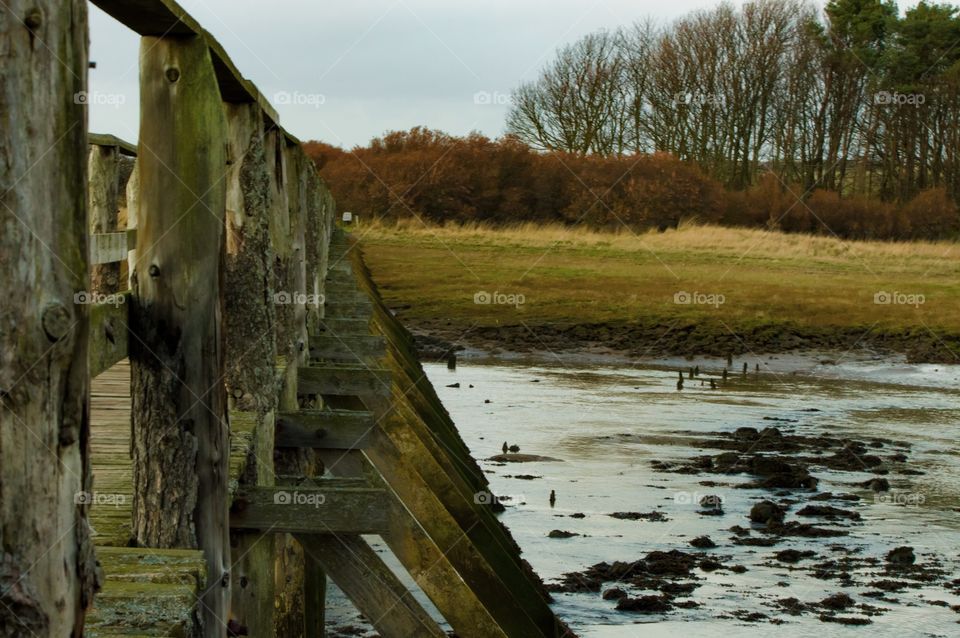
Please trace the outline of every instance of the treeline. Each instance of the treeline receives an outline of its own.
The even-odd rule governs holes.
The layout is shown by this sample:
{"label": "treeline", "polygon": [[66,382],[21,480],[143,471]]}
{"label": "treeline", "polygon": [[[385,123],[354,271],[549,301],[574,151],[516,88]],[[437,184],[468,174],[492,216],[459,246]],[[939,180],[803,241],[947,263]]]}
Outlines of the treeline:
{"label": "treeline", "polygon": [[935,239],[955,236],[958,229],[958,209],[943,187],[924,190],[901,205],[859,195],[844,196],[824,188],[805,193],[798,187],[786,187],[774,173],[768,173],[744,190],[728,189],[697,166],[667,153],[601,155],[535,150],[511,135],[495,141],[478,134],[460,138],[423,128],[388,133],[350,152],[318,141],[303,144],[338,201],[338,207],[367,219],[414,217],[439,224],[446,221],[509,224],[525,221],[558,222],[612,228],[627,226],[635,230],[674,227],[683,220],[839,235],[846,238],[881,239]]}
{"label": "treeline", "polygon": [[906,202],[925,189],[943,189],[956,200],[960,193],[960,24],[955,6],[922,2],[901,15],[893,0],[831,0],[823,10],[804,0],[753,0],[737,8],[729,4],[693,13],[666,26],[645,23],[612,32],[597,32],[561,49],[536,80],[521,86],[514,92],[507,130],[538,149],[616,157],[665,151],[684,161],[692,161],[725,187],[749,189],[767,172],[804,193],[818,188],[845,196],[876,197],[889,202]]}

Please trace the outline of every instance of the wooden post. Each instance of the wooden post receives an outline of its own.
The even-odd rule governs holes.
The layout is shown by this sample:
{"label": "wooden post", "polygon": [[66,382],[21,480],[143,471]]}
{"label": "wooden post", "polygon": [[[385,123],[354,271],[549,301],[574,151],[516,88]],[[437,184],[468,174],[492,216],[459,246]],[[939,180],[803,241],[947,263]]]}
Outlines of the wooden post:
{"label": "wooden post", "polygon": [[[246,476],[241,477],[241,484],[247,486],[271,486],[275,484],[274,458],[274,432],[279,390],[275,374],[276,346],[276,319],[272,275],[274,257],[270,237],[271,215],[270,199],[272,194],[264,142],[263,117],[259,104],[226,104],[228,131],[228,162],[226,208],[225,327],[225,354],[226,384],[231,418],[254,419],[256,436]],[[236,562],[233,569],[232,617],[252,635],[267,638],[275,635],[274,610],[274,534],[237,532],[231,533],[231,545]]]}
{"label": "wooden post", "polygon": [[230,596],[228,506],[229,434],[223,385],[222,314],[221,288],[224,233],[226,128],[222,103],[208,47],[200,36],[169,38],[144,37],[141,42],[141,122],[138,157],[140,185],[136,265],[132,276],[135,299],[131,306],[131,340],[134,485],[134,530],[138,543],[152,547],[202,548],[209,575],[199,612],[205,636],[224,636]]}
{"label": "wooden post", "polygon": [[[119,148],[115,146],[102,146],[92,143],[89,148],[88,171],[88,217],[90,234],[97,234],[115,232],[118,226],[119,196]],[[120,262],[91,265],[91,291],[106,294],[114,293],[120,290]]]}
{"label": "wooden post", "polygon": [[88,289],[86,197],[86,111],[83,105],[87,74],[87,7],[82,0],[9,0],[0,7],[0,47],[3,59],[0,75],[0,239],[0,295],[0,510],[0,636],[82,636],[85,612],[97,583],[87,514],[90,485],[87,354],[88,312],[74,295]]}

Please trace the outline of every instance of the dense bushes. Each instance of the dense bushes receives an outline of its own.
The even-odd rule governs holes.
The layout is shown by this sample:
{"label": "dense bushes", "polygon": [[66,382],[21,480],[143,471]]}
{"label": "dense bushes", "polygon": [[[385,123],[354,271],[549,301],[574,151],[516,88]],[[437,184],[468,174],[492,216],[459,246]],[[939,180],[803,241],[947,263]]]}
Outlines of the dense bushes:
{"label": "dense bushes", "polygon": [[368,218],[418,217],[431,222],[485,222],[497,224],[537,221],[587,224],[594,227],[667,228],[686,220],[824,234],[861,239],[953,238],[960,228],[957,206],[942,188],[924,191],[901,207],[862,197],[841,197],[833,191],[817,190],[806,194],[799,185],[783,184],[772,172],[764,175],[746,191],[726,191],[692,164],[665,153],[613,157],[536,152],[512,137],[492,140],[476,133],[463,138],[420,127],[407,131],[389,133],[349,152],[319,141],[304,144],[342,208]]}

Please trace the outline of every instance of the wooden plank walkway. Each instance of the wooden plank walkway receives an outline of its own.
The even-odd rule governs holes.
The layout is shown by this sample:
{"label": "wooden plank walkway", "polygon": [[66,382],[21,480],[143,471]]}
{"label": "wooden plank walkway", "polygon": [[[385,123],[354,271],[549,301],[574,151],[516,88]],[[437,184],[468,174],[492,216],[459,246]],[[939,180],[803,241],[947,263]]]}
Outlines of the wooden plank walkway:
{"label": "wooden plank walkway", "polygon": [[91,381],[91,457],[94,477],[92,493],[80,495],[91,503],[90,523],[94,531],[97,557],[103,568],[105,581],[87,618],[85,635],[92,638],[105,637],[187,636],[191,634],[197,602],[206,581],[206,567],[200,550],[162,550],[131,547],[132,469],[129,451],[130,439],[130,366],[125,359]]}

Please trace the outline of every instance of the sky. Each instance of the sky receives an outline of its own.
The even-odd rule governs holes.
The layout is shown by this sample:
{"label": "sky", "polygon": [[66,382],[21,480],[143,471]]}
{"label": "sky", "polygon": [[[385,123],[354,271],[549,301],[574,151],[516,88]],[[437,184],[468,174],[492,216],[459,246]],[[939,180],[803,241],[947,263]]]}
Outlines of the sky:
{"label": "sky", "polygon": [[[350,149],[388,131],[424,125],[458,135],[476,130],[493,137],[502,135],[511,90],[523,81],[533,79],[560,46],[598,29],[615,28],[648,17],[667,22],[692,10],[715,5],[715,0],[360,0],[349,2],[322,2],[315,0],[180,0],[181,5],[220,41],[238,68],[277,107],[283,127],[301,140],[318,139]],[[98,64],[90,73],[90,130],[136,142],[138,125],[138,36],[91,4],[91,60]]]}

